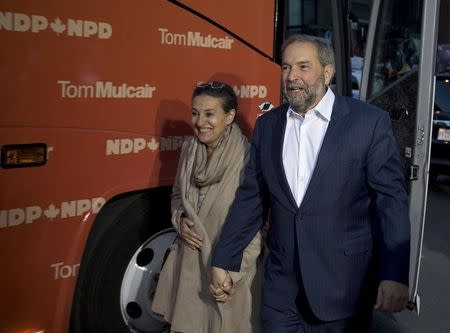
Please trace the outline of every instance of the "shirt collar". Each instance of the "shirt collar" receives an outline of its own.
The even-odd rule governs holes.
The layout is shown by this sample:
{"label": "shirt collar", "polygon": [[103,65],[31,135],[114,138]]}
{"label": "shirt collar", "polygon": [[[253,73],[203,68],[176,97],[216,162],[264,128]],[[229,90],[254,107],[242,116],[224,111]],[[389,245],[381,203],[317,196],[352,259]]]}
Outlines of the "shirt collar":
{"label": "shirt collar", "polygon": [[[307,112],[314,111],[319,115],[324,118],[328,121],[330,121],[334,102],[335,98],[335,95],[332,90],[328,86],[325,94],[316,106],[312,109],[307,111]],[[287,116],[304,118],[297,113],[289,106]]]}

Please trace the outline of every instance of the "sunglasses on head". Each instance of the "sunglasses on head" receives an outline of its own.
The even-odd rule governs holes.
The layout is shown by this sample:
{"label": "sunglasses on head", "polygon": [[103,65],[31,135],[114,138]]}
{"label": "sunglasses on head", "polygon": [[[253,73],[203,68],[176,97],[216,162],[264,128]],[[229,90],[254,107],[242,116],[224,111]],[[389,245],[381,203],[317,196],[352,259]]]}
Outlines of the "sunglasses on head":
{"label": "sunglasses on head", "polygon": [[218,89],[223,88],[225,84],[217,81],[208,81],[210,82],[199,81],[201,82],[197,82],[196,86],[200,88],[205,88],[209,86],[214,89]]}

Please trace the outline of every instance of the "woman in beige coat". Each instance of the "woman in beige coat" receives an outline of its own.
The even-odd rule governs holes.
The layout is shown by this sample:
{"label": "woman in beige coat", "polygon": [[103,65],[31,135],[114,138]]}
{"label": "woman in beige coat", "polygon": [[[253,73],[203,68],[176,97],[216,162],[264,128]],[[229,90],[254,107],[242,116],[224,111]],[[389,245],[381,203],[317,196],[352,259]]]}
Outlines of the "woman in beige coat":
{"label": "woman in beige coat", "polygon": [[153,311],[162,315],[170,323],[172,332],[193,333],[255,333],[260,331],[259,315],[260,291],[258,260],[262,246],[261,235],[257,234],[244,252],[240,273],[231,275],[237,292],[225,303],[216,301],[208,290],[211,252],[224,224],[237,189],[241,182],[249,151],[248,141],[234,122],[237,110],[237,100],[233,89],[224,83],[214,81],[205,83],[199,83],[194,90],[192,100],[192,123],[195,136],[185,141],[183,145],[176,178],[172,194],[172,222],[179,235],[179,239],[173,246],[161,272],[152,307]]}

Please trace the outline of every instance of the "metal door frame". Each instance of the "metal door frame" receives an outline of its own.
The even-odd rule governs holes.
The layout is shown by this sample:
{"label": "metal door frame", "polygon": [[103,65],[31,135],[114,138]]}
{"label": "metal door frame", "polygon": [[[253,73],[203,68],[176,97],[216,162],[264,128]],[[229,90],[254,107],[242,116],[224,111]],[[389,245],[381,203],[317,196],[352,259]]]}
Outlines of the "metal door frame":
{"label": "metal door frame", "polygon": [[[417,179],[410,181],[410,199],[409,212],[411,223],[410,287],[410,302],[419,314],[420,306],[420,298],[418,294],[418,285],[420,270],[427,199],[429,166],[430,160],[435,80],[435,65],[438,29],[440,0],[423,0],[420,59],[419,66],[416,128],[412,161],[412,167],[417,169]],[[360,96],[361,100],[367,100],[368,86],[375,54],[374,49],[375,41],[379,33],[380,21],[380,10],[383,6],[384,0],[373,0],[372,9],[369,25],[361,83]]]}

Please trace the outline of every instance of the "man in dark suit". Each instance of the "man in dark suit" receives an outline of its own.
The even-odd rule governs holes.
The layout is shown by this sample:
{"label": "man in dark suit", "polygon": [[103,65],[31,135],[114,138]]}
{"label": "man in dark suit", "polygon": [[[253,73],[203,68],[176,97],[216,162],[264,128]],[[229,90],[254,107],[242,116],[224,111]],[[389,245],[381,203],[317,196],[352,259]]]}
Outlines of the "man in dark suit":
{"label": "man in dark suit", "polygon": [[218,301],[225,302],[233,296],[234,286],[229,272],[239,271],[243,250],[261,227],[270,208],[269,252],[265,266],[263,285],[262,317],[264,333],[305,332],[361,333],[368,330],[373,307],[383,311],[396,312],[403,310],[407,306],[408,291],[410,227],[408,212],[408,201],[401,164],[387,113],[367,103],[336,95],[328,87],[334,74],[334,55],[330,46],[310,36],[296,35],[286,40],[282,48],[282,76],[284,93],[288,103],[258,118],[254,130],[249,162],[246,168],[245,176],[213,254],[212,262],[210,291]]}

